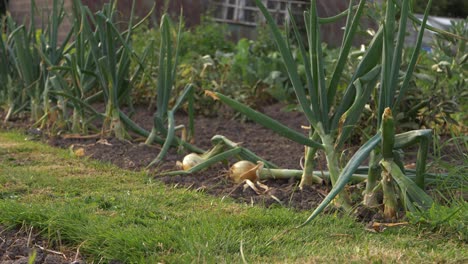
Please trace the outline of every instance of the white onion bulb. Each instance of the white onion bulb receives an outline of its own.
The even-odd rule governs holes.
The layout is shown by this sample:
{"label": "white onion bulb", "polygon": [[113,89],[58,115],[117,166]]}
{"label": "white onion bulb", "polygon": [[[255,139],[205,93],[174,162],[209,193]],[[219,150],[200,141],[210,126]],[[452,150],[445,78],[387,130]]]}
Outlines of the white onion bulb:
{"label": "white onion bulb", "polygon": [[183,160],[182,163],[182,168],[185,172],[186,171],[199,164],[203,162],[204,160],[202,157],[195,153],[191,153],[187,155],[186,155]]}

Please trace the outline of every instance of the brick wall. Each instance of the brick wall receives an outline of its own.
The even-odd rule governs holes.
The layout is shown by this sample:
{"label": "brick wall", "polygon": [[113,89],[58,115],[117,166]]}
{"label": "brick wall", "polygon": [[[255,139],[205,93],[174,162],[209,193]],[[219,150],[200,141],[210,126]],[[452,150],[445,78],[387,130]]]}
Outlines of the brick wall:
{"label": "brick wall", "polygon": [[[167,12],[173,17],[178,17],[180,13],[182,8],[186,25],[190,27],[199,24],[202,15],[205,14],[209,7],[209,0],[170,0],[167,8]],[[164,11],[164,4],[165,0],[155,0],[156,5],[157,9],[154,16],[157,20],[161,16]]]}
{"label": "brick wall", "polygon": [[[181,9],[184,9],[185,21],[188,26],[199,24],[201,15],[205,12],[208,7],[208,0],[172,0],[167,7],[167,11],[175,17],[177,17]],[[156,4],[156,9],[151,18],[153,24],[158,23],[165,7],[164,4],[165,0],[135,0],[135,17],[140,19],[146,16],[154,4]],[[29,25],[31,14],[31,0],[11,0],[8,5],[8,9],[17,23],[23,23]],[[51,12],[53,0],[35,0],[37,9],[34,21],[36,28],[42,28]],[[129,20],[133,0],[118,0],[117,2],[120,17],[118,18],[121,22],[118,24],[125,29],[125,22]],[[60,39],[65,38],[71,28],[72,19],[71,17],[72,0],[64,0],[64,4],[67,15],[60,30]],[[104,4],[109,2],[109,0],[82,0],[83,4],[88,6],[91,11],[95,12],[101,9]]]}
{"label": "brick wall", "polygon": [[[208,2],[209,0],[169,0],[167,6],[164,5],[167,0],[135,0],[135,16],[138,18],[144,18],[155,4],[155,11],[152,16],[152,20],[157,23],[163,12],[166,11],[176,18],[180,15],[180,10],[183,9],[186,24],[189,26],[197,25],[200,21],[200,17],[207,9],[209,7]],[[128,20],[130,16],[133,0],[118,0],[118,9],[120,13],[122,21]],[[104,3],[110,2],[108,0],[82,0],[82,3],[89,6],[92,11],[97,11],[101,9]]]}
{"label": "brick wall", "polygon": [[[31,0],[14,0],[10,1],[9,0],[8,9],[17,23],[24,23],[25,25],[29,25],[31,16]],[[37,29],[40,29],[45,27],[47,23],[47,20],[52,11],[53,0],[35,0],[37,12],[35,13],[34,20],[34,24]],[[71,18],[69,17],[72,4],[72,0],[64,0],[64,7],[66,11],[67,15],[61,25],[59,33],[59,39],[64,39],[68,33],[71,28]]]}

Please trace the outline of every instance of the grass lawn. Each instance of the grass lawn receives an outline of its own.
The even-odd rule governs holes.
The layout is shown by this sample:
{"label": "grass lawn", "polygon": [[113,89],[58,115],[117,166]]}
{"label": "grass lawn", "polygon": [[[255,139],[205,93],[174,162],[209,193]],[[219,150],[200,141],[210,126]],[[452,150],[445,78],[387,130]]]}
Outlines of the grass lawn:
{"label": "grass lawn", "polygon": [[310,212],[298,212],[279,207],[267,209],[234,203],[232,200],[209,196],[203,193],[165,186],[144,173],[125,171],[111,165],[76,157],[66,150],[56,149],[37,142],[25,141],[23,134],[12,132],[0,132],[0,224],[9,227],[32,226],[41,232],[44,237],[73,249],[81,245],[80,252],[88,263],[106,262],[117,260],[128,263],[241,263],[245,260],[249,263],[413,263],[461,263],[468,260],[468,248],[466,244],[466,202],[460,201],[458,210],[445,207],[448,215],[454,212],[450,221],[444,221],[444,225],[406,225],[390,228],[381,233],[373,233],[366,230],[364,225],[340,214],[332,215],[322,215],[315,221],[304,228],[292,232],[272,242],[272,238],[286,229],[294,227],[304,221]]}

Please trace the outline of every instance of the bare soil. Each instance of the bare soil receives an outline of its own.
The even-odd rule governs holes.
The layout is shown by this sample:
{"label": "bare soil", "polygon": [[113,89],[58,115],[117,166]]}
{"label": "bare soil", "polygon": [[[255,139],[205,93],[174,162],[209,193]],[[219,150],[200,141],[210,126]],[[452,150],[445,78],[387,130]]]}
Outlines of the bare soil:
{"label": "bare soil", "polygon": [[[244,188],[243,184],[235,184],[227,178],[227,171],[235,159],[230,159],[228,164],[217,164],[206,170],[191,175],[177,176],[160,176],[158,172],[177,170],[176,162],[181,161],[187,153],[183,151],[178,153],[176,149],[171,149],[163,162],[150,169],[149,173],[159,180],[169,185],[200,191],[220,197],[230,197],[240,202],[263,205],[267,207],[272,205],[285,206],[297,209],[310,209],[315,207],[327,193],[329,187],[317,185],[299,191],[297,187],[298,183],[297,179],[283,180],[267,180],[262,183],[270,188],[267,193],[257,194],[252,188]],[[243,122],[232,117],[232,113],[227,110],[223,110],[215,117],[197,116],[195,123],[195,145],[206,150],[212,148],[211,139],[214,135],[222,135],[248,149],[265,159],[277,165],[282,168],[297,169],[301,168],[300,162],[304,151],[303,146],[277,135],[271,131],[255,123],[247,121]],[[114,164],[122,168],[132,170],[143,170],[156,157],[160,150],[160,146],[155,145],[149,146],[142,143],[143,139],[135,138],[131,141],[121,141],[115,138],[102,138],[98,136],[90,139],[80,138],[48,137],[46,140],[51,146],[76,149],[82,148],[86,156]],[[261,111],[278,120],[289,127],[306,134],[307,130],[300,128],[307,123],[301,113],[283,111],[284,105],[274,104],[264,107]],[[140,107],[132,119],[146,129],[150,131],[152,124],[152,111]],[[187,125],[188,119],[186,113],[178,113],[176,117],[176,123]]]}
{"label": "bare soil", "polygon": [[[28,264],[30,259],[34,259],[34,264],[79,264],[83,263],[79,257],[79,252],[72,252],[63,247],[62,250],[58,250],[58,248],[62,248],[56,245],[52,245],[41,237],[38,232],[32,229],[28,230],[24,228],[13,230],[0,225],[0,264]],[[35,251],[35,258],[32,257]]]}

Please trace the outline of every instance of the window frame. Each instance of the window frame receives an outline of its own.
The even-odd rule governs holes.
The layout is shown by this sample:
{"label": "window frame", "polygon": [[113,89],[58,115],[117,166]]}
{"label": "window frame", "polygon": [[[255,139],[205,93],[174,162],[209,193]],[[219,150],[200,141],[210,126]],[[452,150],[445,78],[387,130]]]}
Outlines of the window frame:
{"label": "window frame", "polygon": [[[250,26],[256,26],[260,23],[264,23],[265,19],[261,14],[259,10],[255,5],[246,5],[254,2],[251,0],[212,0],[211,3],[215,8],[213,20],[220,22]],[[297,14],[301,15],[304,10],[311,4],[305,0],[260,0],[262,2],[275,20],[277,24],[282,25],[289,22],[290,16],[288,9],[291,9],[293,14]],[[248,12],[254,12],[255,17],[253,22],[247,15]]]}

